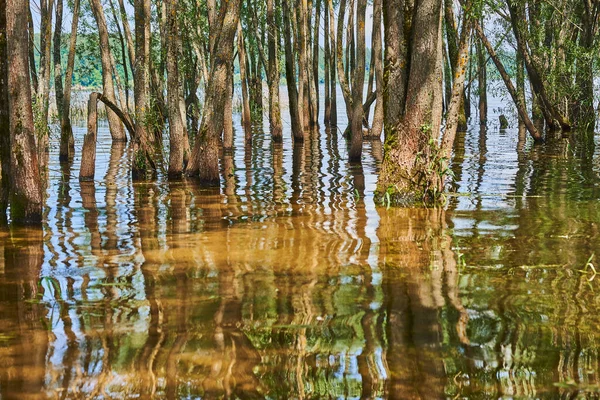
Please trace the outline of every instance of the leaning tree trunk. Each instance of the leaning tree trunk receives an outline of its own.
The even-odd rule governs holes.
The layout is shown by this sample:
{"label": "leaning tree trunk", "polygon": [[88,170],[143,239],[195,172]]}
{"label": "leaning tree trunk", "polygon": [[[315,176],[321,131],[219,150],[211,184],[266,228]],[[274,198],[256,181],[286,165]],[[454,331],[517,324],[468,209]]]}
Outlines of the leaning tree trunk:
{"label": "leaning tree trunk", "polygon": [[349,162],[360,162],[362,154],[363,132],[362,124],[364,115],[363,110],[363,101],[365,73],[365,58],[366,54],[365,45],[365,29],[367,0],[357,0],[357,7],[356,63],[353,79],[352,88],[351,140],[349,154]]}
{"label": "leaning tree trunk", "polygon": [[8,98],[10,145],[10,194],[11,216],[13,223],[20,224],[42,224],[42,196],[39,165],[36,151],[30,77],[28,63],[28,43],[27,30],[22,28],[27,26],[28,10],[28,2],[17,0],[6,0],[6,19],[8,74]]}
{"label": "leaning tree trunk", "polygon": [[[110,101],[116,104],[115,87],[113,76],[113,58],[110,48],[110,43],[108,30],[102,4],[99,0],[90,0],[93,14],[97,24],[100,43],[100,48],[102,68],[103,92],[104,96]],[[118,118],[111,110],[107,109],[107,117],[112,139],[114,141],[125,141],[127,140],[123,126]]]}
{"label": "leaning tree trunk", "polygon": [[71,123],[70,114],[70,106],[72,83],[74,67],[76,47],[78,21],[79,17],[80,0],[74,0],[72,15],[72,22],[67,63],[65,75],[65,81],[63,93],[63,112],[61,122],[61,134],[59,160],[66,161],[73,156],[74,150],[74,140]]}
{"label": "leaning tree trunk", "polygon": [[168,174],[170,178],[180,178],[183,172],[184,165],[185,135],[185,127],[180,107],[181,95],[178,61],[179,57],[179,36],[177,16],[178,14],[178,4],[177,0],[166,0],[167,28],[169,36],[167,43],[166,65],[167,75],[167,105],[169,125],[169,134],[170,146]]}
{"label": "leaning tree trunk", "polygon": [[221,23],[219,27],[211,28],[211,37],[216,36],[214,48],[214,55],[211,65],[211,75],[208,85],[201,127],[197,136],[195,145],[186,172],[190,176],[198,176],[201,183],[208,185],[216,185],[220,184],[218,155],[219,143],[219,138],[223,130],[225,97],[229,95],[227,91],[228,85],[227,80],[231,79],[229,65],[233,57],[234,39],[239,19],[241,4],[241,0],[230,0],[224,7],[224,14],[221,18]]}

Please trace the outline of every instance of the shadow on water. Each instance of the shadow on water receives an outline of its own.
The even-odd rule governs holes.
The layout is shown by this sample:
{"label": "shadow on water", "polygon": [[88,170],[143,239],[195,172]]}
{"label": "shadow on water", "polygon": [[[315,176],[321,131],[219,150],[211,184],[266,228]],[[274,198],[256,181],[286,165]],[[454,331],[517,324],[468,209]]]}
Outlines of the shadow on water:
{"label": "shadow on water", "polygon": [[222,187],[203,190],[194,181],[131,183],[126,145],[110,143],[107,127],[100,129],[96,182],[78,183],[79,159],[62,166],[50,160],[44,231],[16,231],[0,233],[0,398],[393,398],[546,398],[591,396],[600,389],[598,281],[592,269],[584,267],[593,253],[599,253],[600,185],[596,138],[590,134],[554,139],[544,146],[533,146],[515,131],[473,130],[457,136],[453,169],[456,182],[447,210],[389,209],[375,206],[372,195],[383,150],[380,141],[365,142],[363,166],[348,165],[344,140],[338,130],[312,132],[303,144],[272,144],[267,130],[255,125],[251,147],[245,145],[241,126],[236,122],[235,150],[222,156]]}

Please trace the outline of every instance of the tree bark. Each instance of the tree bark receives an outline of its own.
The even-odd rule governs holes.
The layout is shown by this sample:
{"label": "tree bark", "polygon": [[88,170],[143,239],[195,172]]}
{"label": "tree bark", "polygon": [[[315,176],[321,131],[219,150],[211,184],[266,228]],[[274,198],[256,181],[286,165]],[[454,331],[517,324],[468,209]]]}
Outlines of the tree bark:
{"label": "tree bark", "polygon": [[180,58],[179,49],[179,34],[177,17],[179,13],[178,3],[177,0],[166,0],[167,27],[166,27],[169,37],[166,50],[167,90],[167,108],[168,112],[170,148],[168,174],[169,178],[177,179],[181,177],[184,168],[185,138],[185,125],[180,108],[180,102],[182,99],[182,94],[180,90],[180,84],[178,60]]}
{"label": "tree bark", "polygon": [[288,92],[291,125],[294,141],[301,142],[304,140],[304,136],[301,116],[300,111],[298,88],[296,82],[296,71],[294,57],[294,51],[292,47],[292,40],[291,19],[288,0],[282,0],[284,35],[285,64],[286,72],[286,80]]}
{"label": "tree bark", "polygon": [[35,106],[35,115],[37,123],[35,124],[36,132],[36,136],[38,152],[38,159],[43,159],[42,154],[48,151],[49,135],[48,123],[49,109],[50,75],[51,61],[52,16],[54,4],[54,0],[41,0],[40,5],[40,51],[38,83],[38,88]]}
{"label": "tree bark", "polygon": [[357,163],[361,161],[363,136],[363,119],[364,115],[363,108],[363,101],[365,73],[365,29],[367,0],[357,0],[357,9],[356,60],[356,66],[354,73],[352,88],[352,104],[351,127],[351,141],[349,153],[349,161]]}
{"label": "tree bark", "polygon": [[79,176],[79,181],[85,182],[86,181],[94,181],[95,171],[96,150],[97,136],[97,115],[98,93],[91,93],[88,102],[87,132],[84,138],[82,149],[81,166]]}
{"label": "tree bark", "polygon": [[333,9],[332,0],[326,0],[328,5],[325,10],[325,14],[329,14],[329,18],[330,56],[330,62],[329,66],[330,76],[330,91],[331,113],[329,122],[332,127],[337,127],[337,81],[336,72],[337,66],[335,32],[336,32],[335,25],[335,19],[332,14],[331,10]]}
{"label": "tree bark", "polygon": [[36,151],[30,78],[28,63],[28,41],[27,30],[22,28],[28,24],[28,3],[20,0],[6,0],[6,19],[8,74],[8,98],[10,145],[10,195],[11,217],[12,222],[16,224],[42,224],[42,208],[43,204],[41,186],[39,165]]}
{"label": "tree bark", "polygon": [[382,18],[382,0],[374,0],[373,5],[373,19],[372,42],[372,56],[374,59],[373,65],[375,70],[376,94],[376,102],[371,130],[371,137],[380,138],[383,130],[384,122],[384,72],[383,63],[382,40],[381,30]]}
{"label": "tree bark", "polygon": [[241,22],[239,22],[237,31],[238,39],[238,54],[242,92],[242,123],[245,134],[245,139],[247,142],[252,140],[252,119],[248,94],[248,79],[247,72],[246,55],[243,31],[242,30]]}
{"label": "tree bark", "polygon": [[6,8],[6,0],[0,0],[0,175],[0,224],[4,225],[7,221],[7,210],[9,202],[10,182],[10,140],[9,117],[8,77],[7,33]]}
{"label": "tree bark", "polygon": [[[344,20],[346,9],[346,0],[340,0],[337,30],[336,48],[337,70],[338,78],[346,106],[346,110],[349,120],[353,114],[352,101],[352,94],[350,90],[344,69],[343,60],[343,46]],[[332,20],[334,17],[333,2],[330,2],[330,13]]]}
{"label": "tree bark", "polygon": [[269,98],[269,118],[272,140],[277,143],[282,142],[282,127],[280,103],[280,98],[279,85],[280,79],[277,31],[277,26],[275,21],[274,0],[267,0],[267,15],[268,37],[268,62],[269,66],[268,70]]}
{"label": "tree bark", "polygon": [[216,34],[213,60],[211,64],[211,75],[208,86],[201,127],[186,172],[190,176],[198,176],[201,183],[208,185],[220,185],[218,156],[219,138],[223,129],[225,98],[227,94],[227,80],[231,79],[229,65],[233,57],[234,39],[238,24],[241,5],[241,0],[231,0],[223,6],[220,26],[218,30],[211,28],[211,35]]}
{"label": "tree bark", "polygon": [[53,56],[54,78],[55,100],[59,122],[62,120],[64,111],[63,108],[64,96],[62,78],[61,55],[62,17],[63,19],[63,0],[57,0],[56,7],[55,23]]}
{"label": "tree bark", "polygon": [[[114,62],[110,47],[109,35],[102,5],[99,0],[90,0],[90,4],[97,24],[100,43],[100,48],[102,68],[103,92],[104,96],[110,101],[116,104],[115,87],[113,76],[113,68]],[[107,110],[107,117],[112,139],[114,141],[126,141],[127,139],[123,126],[118,118],[111,110]]]}
{"label": "tree bark", "polygon": [[77,34],[80,6],[80,0],[74,0],[72,15],[72,23],[69,44],[69,50],[65,75],[65,81],[63,95],[63,113],[61,121],[61,137],[59,159],[61,161],[67,161],[73,156],[74,150],[74,140],[71,123],[70,114],[70,107],[72,83],[74,68]]}
{"label": "tree bark", "polygon": [[[488,112],[487,87],[487,60],[485,56],[484,47],[481,40],[477,40],[476,47],[478,62],[478,81],[479,103],[479,122],[480,126],[487,126]],[[522,70],[522,66],[517,63],[517,68]]]}

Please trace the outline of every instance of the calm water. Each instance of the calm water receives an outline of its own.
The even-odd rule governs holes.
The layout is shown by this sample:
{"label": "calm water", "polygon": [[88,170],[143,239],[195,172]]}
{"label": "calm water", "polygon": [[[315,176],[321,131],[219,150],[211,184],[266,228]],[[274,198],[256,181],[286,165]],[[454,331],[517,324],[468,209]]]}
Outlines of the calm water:
{"label": "calm water", "polygon": [[[274,147],[265,133],[258,129],[252,148],[245,151],[238,123],[236,153],[224,157],[221,189],[203,190],[192,182],[131,184],[125,146],[111,146],[106,126],[101,131],[95,184],[78,183],[79,154],[70,168],[51,160],[45,223],[43,231],[17,230],[0,234],[0,398],[242,398],[402,398],[567,398],[596,396],[600,388],[600,277],[584,265],[595,252],[600,258],[600,158],[594,137],[559,140],[540,148],[519,141],[517,131],[472,130],[458,138],[454,168],[458,187],[446,210],[390,209],[374,205],[373,196],[382,144],[366,143],[363,167],[349,167],[342,135],[323,131],[301,146],[292,146],[288,132],[283,147]],[[58,160],[55,140],[50,159]],[[80,147],[84,128],[80,128],[76,134]]]}

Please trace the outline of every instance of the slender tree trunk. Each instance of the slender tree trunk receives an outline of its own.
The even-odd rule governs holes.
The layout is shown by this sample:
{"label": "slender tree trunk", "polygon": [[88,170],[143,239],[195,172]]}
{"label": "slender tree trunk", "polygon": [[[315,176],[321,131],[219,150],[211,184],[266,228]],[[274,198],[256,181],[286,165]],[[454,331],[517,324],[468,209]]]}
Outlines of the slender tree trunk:
{"label": "slender tree trunk", "polygon": [[319,78],[319,74],[320,34],[321,2],[324,0],[315,0],[316,4],[313,37],[312,36],[313,47],[312,56],[313,70],[312,72],[314,88],[315,107],[313,115],[313,125],[318,125],[318,116],[320,108],[319,93],[319,86],[320,82]]}
{"label": "slender tree trunk", "polygon": [[8,74],[8,98],[10,145],[10,201],[12,222],[18,224],[42,224],[42,197],[39,164],[36,151],[30,77],[28,63],[28,41],[27,30],[22,28],[28,24],[28,2],[17,0],[6,0],[5,14],[6,19]]}
{"label": "slender tree trunk", "polygon": [[365,32],[367,0],[357,0],[357,12],[356,59],[356,67],[354,74],[352,88],[352,105],[351,128],[351,141],[349,153],[349,158],[350,162],[360,162],[362,154],[363,130],[362,126],[364,114],[363,107],[364,82],[365,78],[365,59],[366,55],[365,44],[366,36]]}
{"label": "slender tree trunk", "polygon": [[286,80],[288,91],[289,104],[291,125],[294,141],[301,142],[304,140],[304,136],[300,109],[298,88],[296,82],[296,71],[294,57],[294,51],[292,45],[291,17],[289,7],[288,0],[282,0],[284,35],[285,64],[286,72]]}
{"label": "slender tree trunk", "polygon": [[372,56],[374,60],[373,64],[375,72],[376,92],[376,102],[371,130],[371,137],[380,138],[383,130],[384,122],[384,70],[383,63],[382,40],[381,30],[382,22],[382,0],[374,0],[373,5],[373,19],[372,42]]}
{"label": "slender tree trunk", "polygon": [[233,119],[232,121],[233,113],[233,90],[234,85],[233,78],[233,63],[231,59],[228,64],[228,73],[227,86],[225,94],[225,102],[223,110],[223,147],[226,149],[233,149]]}
{"label": "slender tree trunk", "polygon": [[37,95],[39,85],[37,72],[36,69],[35,56],[34,52],[35,48],[35,31],[32,13],[30,7],[28,10],[28,45],[29,65],[33,92],[36,97]]}
{"label": "slender tree trunk", "polygon": [[[100,43],[101,60],[102,64],[103,92],[104,96],[110,101],[117,104],[116,100],[115,91],[116,90],[113,78],[113,68],[114,62],[110,47],[109,35],[102,5],[99,0],[90,0],[92,11],[97,24]],[[123,126],[118,117],[109,109],[107,109],[107,117],[112,139],[114,141],[125,141],[127,140]]]}
{"label": "slender tree trunk", "polygon": [[125,8],[124,0],[119,0],[119,9],[126,41],[127,45],[129,59],[130,65],[131,70],[134,71],[134,64],[136,59],[135,52],[133,37],[129,23],[127,12]]}
{"label": "slender tree trunk", "polygon": [[309,88],[309,67],[307,51],[308,47],[307,40],[307,23],[306,19],[307,9],[306,0],[298,0],[296,9],[298,32],[298,57],[299,79],[299,92],[303,94],[301,96],[302,102],[298,101],[301,106],[299,106],[302,118],[302,125],[304,130],[308,130],[310,125],[310,107],[312,106]]}
{"label": "slender tree trunk", "polygon": [[[478,81],[479,103],[479,122],[480,126],[487,126],[488,112],[487,87],[487,61],[484,50],[484,47],[480,40],[477,40],[476,47],[478,62]],[[522,67],[518,62],[516,67],[522,71]]]}
{"label": "slender tree trunk", "polygon": [[[338,78],[344,99],[348,118],[350,119],[352,114],[352,95],[351,93],[343,63],[343,44],[344,20],[346,9],[346,0],[340,0],[337,30],[336,50],[337,66],[337,70]],[[330,15],[333,20],[334,17],[333,2],[330,2]]]}
{"label": "slender tree trunk", "polygon": [[233,57],[234,39],[238,24],[241,5],[241,0],[231,0],[223,6],[221,21],[217,30],[211,27],[211,36],[216,35],[213,59],[211,65],[211,75],[208,86],[206,100],[203,112],[202,123],[186,173],[192,176],[198,176],[201,183],[209,185],[216,185],[220,184],[218,155],[219,137],[223,129],[225,98],[227,98],[228,80],[231,79],[229,65]]}
{"label": "slender tree trunk", "polygon": [[168,111],[170,148],[168,174],[170,178],[180,178],[183,172],[184,164],[185,142],[185,126],[180,107],[180,102],[183,98],[180,88],[179,68],[177,60],[180,58],[179,49],[179,34],[177,17],[179,13],[179,9],[177,0],[166,0],[167,28],[169,39],[166,44],[167,95],[167,107]]}
{"label": "slender tree trunk", "polygon": [[38,160],[43,160],[42,155],[48,151],[49,139],[48,119],[49,113],[49,100],[51,68],[51,52],[52,48],[51,44],[52,32],[52,16],[54,5],[54,0],[41,0],[40,9],[41,18],[40,25],[40,52],[38,89],[36,98],[35,111],[36,121],[35,128],[39,130],[36,134],[38,154]]}
{"label": "slender tree trunk", "polygon": [[502,78],[512,99],[516,106],[519,114],[523,120],[530,134],[535,141],[543,141],[542,137],[540,133],[531,121],[527,113],[526,105],[521,101],[513,84],[509,76],[491,44],[487,39],[481,27],[478,23],[475,23],[475,30],[479,38],[486,49]]}
{"label": "slender tree trunk", "polygon": [[248,82],[245,45],[241,22],[238,25],[237,33],[238,37],[238,54],[240,73],[240,77],[242,89],[242,124],[244,129],[246,141],[252,141],[252,126],[250,106],[248,95]]}
{"label": "slender tree trunk", "polygon": [[56,7],[55,23],[53,56],[54,76],[55,99],[58,117],[59,121],[61,121],[63,117],[64,96],[62,78],[61,55],[62,17],[63,19],[63,0],[57,0]]}
{"label": "slender tree trunk", "polygon": [[[516,66],[517,70],[516,77],[516,84],[517,96],[527,108],[526,104],[525,89],[525,73],[524,69],[523,62],[521,55],[517,52],[516,61]],[[518,129],[520,134],[527,129],[525,125],[524,120],[519,113],[518,116]],[[482,102],[480,99],[480,109]],[[486,108],[487,106],[487,98],[486,100]]]}
{"label": "slender tree trunk", "polygon": [[282,126],[280,104],[280,98],[279,85],[280,79],[277,32],[277,26],[275,22],[274,0],[267,0],[267,16],[268,38],[268,58],[269,108],[269,118],[271,133],[274,142],[278,143],[282,141]]}
{"label": "slender tree trunk", "polygon": [[67,63],[65,74],[65,81],[63,95],[63,112],[61,122],[61,137],[59,159],[61,161],[67,161],[73,156],[74,150],[74,140],[71,123],[70,112],[71,92],[75,58],[78,22],[79,18],[80,0],[74,0],[72,15],[72,22]]}
{"label": "slender tree trunk", "polygon": [[[448,54],[452,72],[449,77],[451,78],[452,83],[451,87],[454,88],[454,83],[453,79],[457,72],[457,61],[459,58],[459,40],[456,19],[454,12],[453,0],[444,0],[444,13],[445,19],[446,35],[448,46]],[[458,119],[459,129],[462,131],[466,130],[467,124],[467,116],[465,112],[466,96],[463,92],[463,101],[461,105]]]}
{"label": "slender tree trunk", "polygon": [[332,4],[333,0],[326,0],[328,7],[326,7],[325,11],[329,16],[330,59],[330,63],[329,67],[330,73],[330,96],[331,108],[330,125],[337,128],[337,79],[336,75],[337,65],[335,32],[336,32],[335,23],[335,19],[332,12],[333,8]]}
{"label": "slender tree trunk", "polygon": [[330,73],[331,57],[330,50],[329,15],[327,0],[323,0],[325,1],[324,8],[324,75],[325,95],[324,124],[327,126],[329,126],[331,122],[331,96]]}
{"label": "slender tree trunk", "polygon": [[121,48],[121,63],[124,73],[124,99],[125,103],[123,107],[129,114],[130,110],[130,102],[129,95],[130,91],[129,86],[129,70],[128,65],[131,65],[127,61],[127,49],[125,40],[119,19],[117,17],[117,11],[114,5],[113,0],[110,0],[110,5],[112,13],[115,26],[116,26],[120,44]]}

